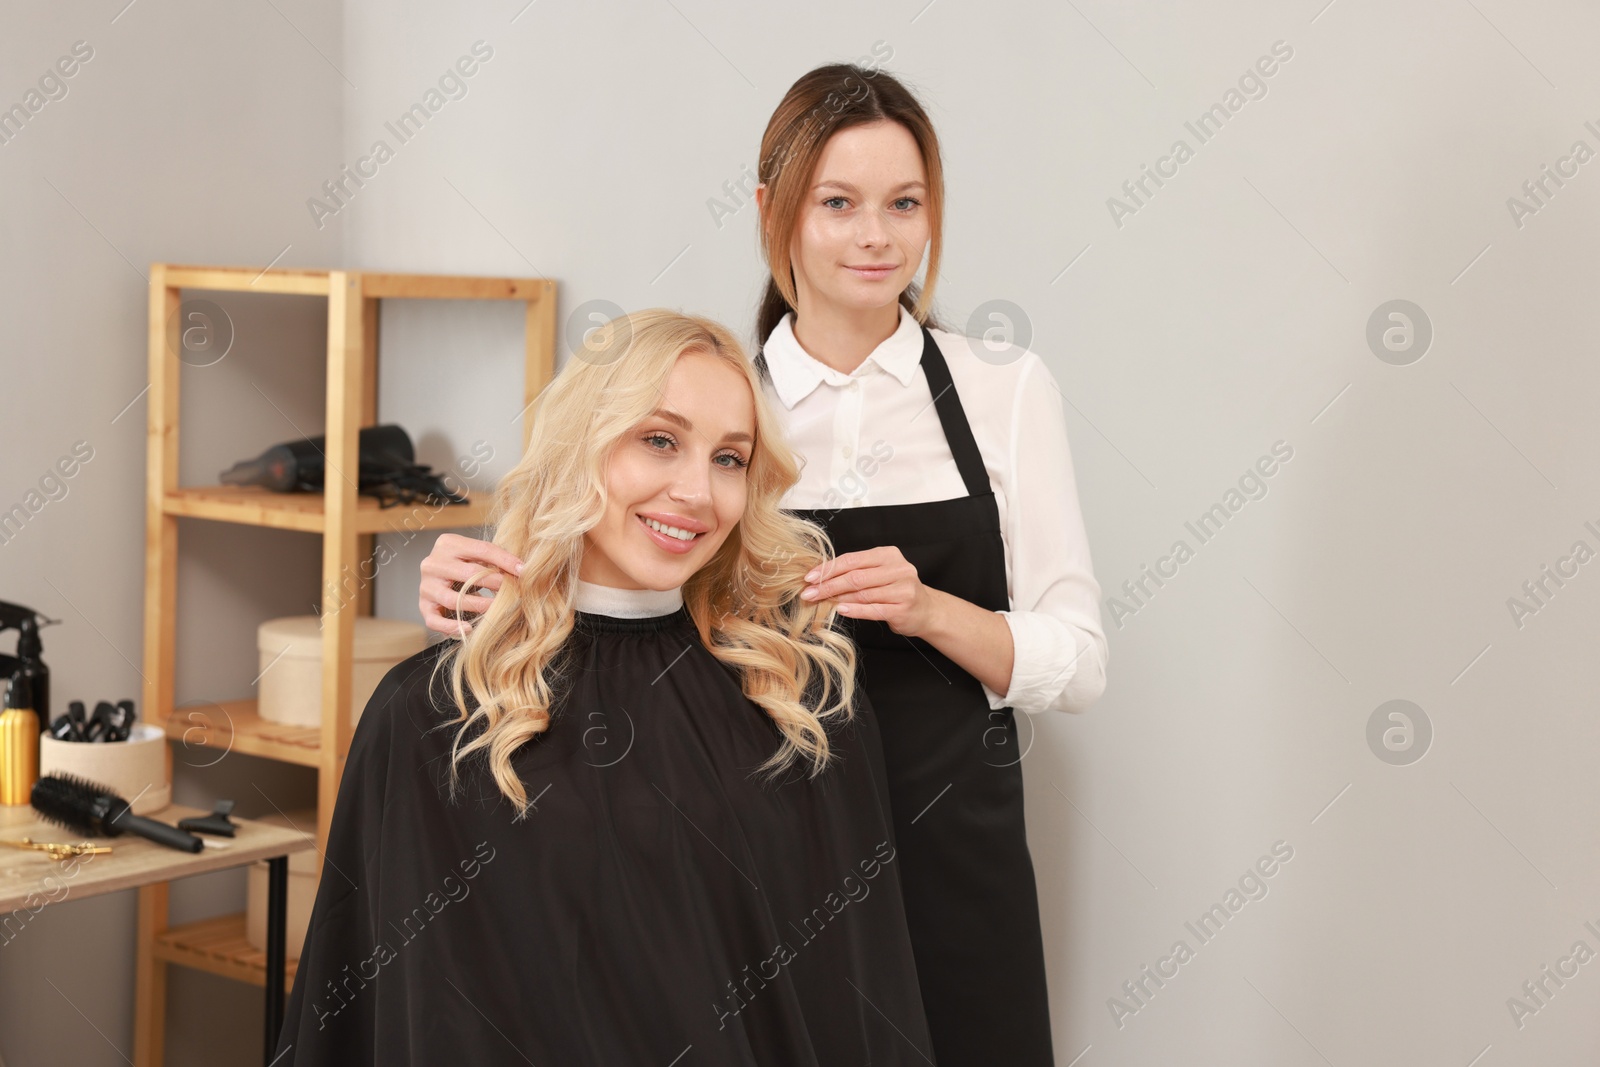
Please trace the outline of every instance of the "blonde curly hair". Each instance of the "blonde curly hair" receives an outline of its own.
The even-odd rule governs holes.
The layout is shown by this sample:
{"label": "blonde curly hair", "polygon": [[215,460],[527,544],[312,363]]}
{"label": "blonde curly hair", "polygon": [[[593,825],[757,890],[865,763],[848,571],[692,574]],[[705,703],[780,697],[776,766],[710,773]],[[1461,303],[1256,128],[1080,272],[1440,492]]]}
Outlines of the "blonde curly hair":
{"label": "blonde curly hair", "polygon": [[[506,575],[490,606],[466,637],[440,656],[433,676],[446,671],[458,714],[450,771],[451,795],[459,789],[459,764],[477,752],[484,753],[499,789],[524,818],[530,809],[529,796],[510,763],[519,746],[549,729],[561,676],[560,652],[574,626],[575,592],[586,532],[598,525],[607,508],[606,467],[614,447],[655,409],[679,356],[690,351],[709,353],[737,370],[753,393],[756,430],[746,475],[747,499],[742,517],[712,558],[683,584],[683,600],[703,645],[720,661],[736,669],[744,695],[763,709],[783,734],[782,744],[759,769],[775,775],[804,760],[815,777],[830,761],[828,722],[854,716],[856,652],[850,639],[832,627],[833,606],[799,599],[806,573],[833,556],[824,530],[781,509],[780,500],[799,477],[795,456],[783,439],[750,360],[734,335],[715,321],[663,309],[650,309],[622,316],[594,332],[603,341],[572,358],[529,409],[533,430],[521,462],[498,484],[491,512],[495,543],[525,561],[520,576]],[[465,592],[492,570],[487,565],[462,585]]]}

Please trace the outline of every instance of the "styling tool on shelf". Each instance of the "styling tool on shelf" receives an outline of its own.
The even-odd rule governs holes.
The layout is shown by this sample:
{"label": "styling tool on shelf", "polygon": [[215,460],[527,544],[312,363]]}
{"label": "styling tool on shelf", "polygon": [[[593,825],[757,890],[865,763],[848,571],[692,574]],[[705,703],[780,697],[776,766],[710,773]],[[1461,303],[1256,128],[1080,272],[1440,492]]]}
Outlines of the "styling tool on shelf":
{"label": "styling tool on shelf", "polygon": [[[384,508],[402,504],[423,503],[438,506],[469,503],[468,498],[451,490],[429,466],[416,463],[413,445],[408,433],[396,423],[360,429],[358,436],[359,469],[358,493],[377,497]],[[322,492],[325,478],[325,435],[277,444],[250,460],[242,460],[220,475],[223,485],[255,485],[281,492]]]}
{"label": "styling tool on shelf", "polygon": [[121,742],[129,739],[136,714],[132,699],[123,699],[114,704],[104,700],[98,702],[93,714],[85,724],[82,718],[82,702],[74,701],[69,708],[69,716],[75,706],[79,716],[68,725],[78,727],[64,737],[57,730],[62,724],[60,717],[51,728],[50,735],[57,740],[69,740],[91,742]]}
{"label": "styling tool on shelf", "polygon": [[92,743],[111,740],[108,733],[111,727],[111,720],[115,713],[115,707],[111,702],[103,700],[97,702],[94,713],[90,718],[85,732],[87,740]]}
{"label": "styling tool on shelf", "polygon": [[203,839],[171,825],[133,814],[128,802],[110,790],[77,776],[52,774],[41,778],[34,784],[31,795],[32,807],[45,819],[88,837],[103,836],[114,837],[126,832],[135,834],[175,849],[192,853],[201,851],[206,843]]}
{"label": "styling tool on shelf", "polygon": [[137,714],[133,699],[124,698],[118,701],[111,717],[111,726],[106,740],[117,742],[130,740]]}
{"label": "styling tool on shelf", "polygon": [[29,677],[33,698],[31,706],[38,716],[41,733],[46,729],[49,721],[50,695],[49,670],[42,659],[42,643],[38,632],[43,626],[59,623],[26,606],[0,600],[0,632],[13,629],[19,632],[15,655],[0,654],[0,681],[12,678],[20,671]]}
{"label": "styling tool on shelf", "polygon": [[112,853],[114,846],[96,846],[87,841],[75,843],[46,843],[34,842],[31,837],[26,836],[18,841],[0,839],[0,844],[45,852],[53,860],[59,861],[74,856]]}
{"label": "styling tool on shelf", "polygon": [[40,741],[38,716],[33,707],[32,676],[19,669],[11,678],[7,691],[4,710],[0,712],[0,805],[12,806],[26,804],[39,775]]}
{"label": "styling tool on shelf", "polygon": [[229,818],[235,802],[229,798],[215,801],[212,815],[189,817],[181,820],[178,824],[179,829],[197,833],[213,834],[231,838],[235,836],[236,826]]}
{"label": "styling tool on shelf", "polygon": [[50,726],[48,736],[62,742],[83,742],[87,740],[85,734],[86,722],[84,702],[75,700],[69,702],[68,711],[59,716]]}
{"label": "styling tool on shelf", "polygon": [[114,704],[104,700],[98,702],[92,716],[85,716],[84,701],[69,701],[68,711],[55,719],[46,734],[55,740],[65,742],[120,742],[129,740],[137,715],[134,700],[122,699]]}

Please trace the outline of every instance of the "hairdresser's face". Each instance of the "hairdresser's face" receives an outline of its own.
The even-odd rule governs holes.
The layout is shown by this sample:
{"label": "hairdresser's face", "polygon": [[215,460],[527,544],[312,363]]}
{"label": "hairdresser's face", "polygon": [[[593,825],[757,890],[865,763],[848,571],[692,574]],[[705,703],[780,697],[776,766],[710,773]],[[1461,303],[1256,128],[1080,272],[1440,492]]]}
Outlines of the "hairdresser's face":
{"label": "hairdresser's face", "polygon": [[791,253],[802,316],[807,306],[831,305],[840,311],[863,311],[895,304],[916,274],[930,236],[926,205],[926,172],[915,139],[903,125],[884,121],[844,129],[827,140],[800,211]]}
{"label": "hairdresser's face", "polygon": [[713,557],[743,515],[747,493],[746,467],[752,454],[755,429],[753,398],[746,378],[721,360],[703,352],[693,351],[680,355],[654,412],[621,439],[609,458],[606,473],[608,504],[601,522],[587,534],[579,573],[582,580],[621,588],[662,590],[679,586]]}

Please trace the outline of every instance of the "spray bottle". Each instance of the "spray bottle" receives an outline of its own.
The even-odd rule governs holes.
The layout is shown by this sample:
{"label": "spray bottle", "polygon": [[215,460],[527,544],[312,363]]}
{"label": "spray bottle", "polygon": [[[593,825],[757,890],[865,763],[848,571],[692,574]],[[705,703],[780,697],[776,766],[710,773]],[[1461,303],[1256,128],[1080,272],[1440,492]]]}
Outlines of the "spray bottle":
{"label": "spray bottle", "polygon": [[42,659],[42,643],[38,632],[42,626],[59,622],[44,616],[33,609],[22,605],[0,601],[0,633],[13,628],[19,632],[15,656],[0,654],[0,688],[9,679],[20,673],[28,678],[32,697],[31,708],[36,712],[41,733],[49,731],[49,669]]}
{"label": "spray bottle", "polygon": [[12,676],[5,702],[5,709],[0,712],[0,805],[12,806],[30,804],[32,787],[39,777],[40,746],[38,717],[32,707],[31,676],[18,672]]}

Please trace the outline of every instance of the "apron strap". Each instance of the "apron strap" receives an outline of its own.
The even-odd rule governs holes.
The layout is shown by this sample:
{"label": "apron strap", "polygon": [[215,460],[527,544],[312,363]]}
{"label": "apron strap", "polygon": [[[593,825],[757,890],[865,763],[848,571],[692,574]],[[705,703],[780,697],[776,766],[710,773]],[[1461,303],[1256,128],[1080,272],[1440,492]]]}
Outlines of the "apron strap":
{"label": "apron strap", "polygon": [[923,325],[924,348],[920,362],[934,399],[934,404],[947,442],[969,495],[980,496],[992,492],[992,487],[958,394],[955,390],[947,364],[931,332]]}

